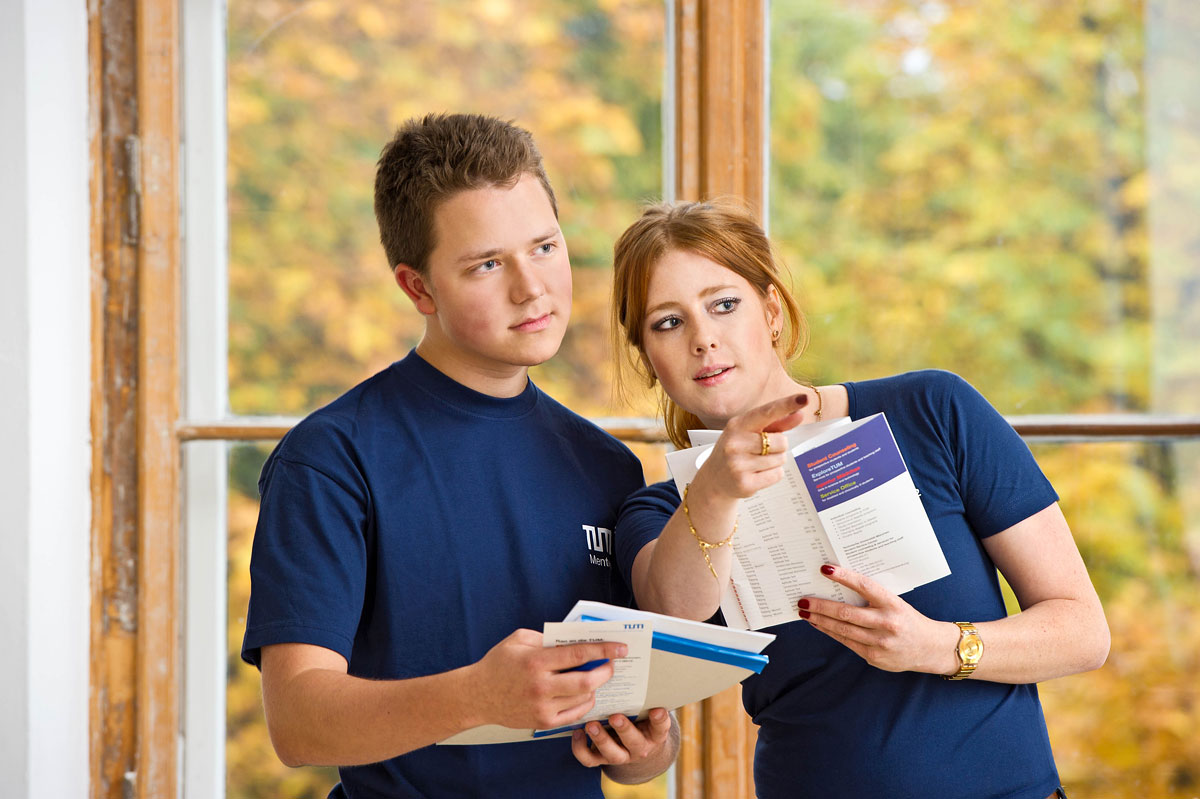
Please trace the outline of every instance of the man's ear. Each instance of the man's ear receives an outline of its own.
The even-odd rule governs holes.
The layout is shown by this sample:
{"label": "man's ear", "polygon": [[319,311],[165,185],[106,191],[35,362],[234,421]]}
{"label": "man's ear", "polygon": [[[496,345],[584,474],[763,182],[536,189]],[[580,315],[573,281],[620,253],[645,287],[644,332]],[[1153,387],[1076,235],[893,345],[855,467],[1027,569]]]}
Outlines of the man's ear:
{"label": "man's ear", "polygon": [[410,299],[419,313],[427,316],[436,313],[436,303],[431,293],[427,278],[413,268],[405,264],[397,264],[394,269],[394,275],[396,283]]}

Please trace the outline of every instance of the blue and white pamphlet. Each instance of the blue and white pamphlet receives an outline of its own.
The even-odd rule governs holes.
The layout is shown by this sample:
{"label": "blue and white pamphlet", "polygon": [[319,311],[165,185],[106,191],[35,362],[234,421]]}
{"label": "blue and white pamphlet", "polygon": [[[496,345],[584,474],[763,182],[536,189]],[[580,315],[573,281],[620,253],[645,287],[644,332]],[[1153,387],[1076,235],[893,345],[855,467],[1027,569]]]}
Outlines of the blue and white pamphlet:
{"label": "blue and white pamphlet", "polygon": [[[785,459],[783,479],[742,501],[738,511],[738,530],[732,542],[734,556],[730,584],[720,605],[729,627],[755,630],[799,619],[797,601],[805,595],[864,605],[862,597],[820,575],[820,566],[830,562],[866,574],[897,595],[950,574],[950,569],[885,416],[881,413],[853,421],[846,417],[800,426],[787,432],[791,457]],[[681,495],[709,454],[721,430],[689,430],[692,448],[666,454],[668,466]]]}
{"label": "blue and white pamphlet", "polygon": [[569,735],[589,720],[606,718],[615,712],[643,720],[654,707],[671,710],[713,695],[762,670],[769,660],[761,651],[776,637],[772,634],[724,627],[592,601],[579,601],[561,623],[547,623],[543,633],[545,645],[561,645],[584,641],[616,641],[628,644],[628,655],[614,663],[614,676],[597,691],[597,707],[578,723],[550,730],[515,729],[491,724],[467,730],[439,743],[446,745],[506,743]]}

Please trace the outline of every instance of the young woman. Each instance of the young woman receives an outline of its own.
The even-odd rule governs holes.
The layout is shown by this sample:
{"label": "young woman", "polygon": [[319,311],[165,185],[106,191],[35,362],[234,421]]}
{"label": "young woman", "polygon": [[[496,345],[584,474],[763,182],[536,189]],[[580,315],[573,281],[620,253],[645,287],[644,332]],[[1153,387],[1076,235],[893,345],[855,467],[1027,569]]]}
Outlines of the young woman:
{"label": "young woman", "polygon": [[[869,603],[864,607],[797,596],[799,620],[771,628],[770,665],[744,682],[744,705],[760,728],[754,764],[759,799],[779,797],[995,797],[1041,799],[1062,795],[1035,682],[1100,667],[1108,655],[1109,635],[1103,611],[1052,489],[1023,441],[977,391],[953,374],[932,370],[814,388],[792,379],[786,365],[801,349],[807,332],[797,305],[783,284],[771,246],[752,216],[736,207],[713,202],[653,206],[622,235],[615,248],[613,327],[637,371],[659,388],[672,443],[687,447],[686,429],[701,427],[724,431],[682,499],[670,482],[637,491],[624,505],[615,530],[616,556],[643,609],[697,619],[713,616],[728,582],[738,501],[781,478],[787,428],[817,420],[885,412],[950,566],[951,574],[898,597],[851,569],[826,565],[821,573],[858,593]],[[1008,617],[997,580],[997,568],[1013,588],[1022,610]]]}

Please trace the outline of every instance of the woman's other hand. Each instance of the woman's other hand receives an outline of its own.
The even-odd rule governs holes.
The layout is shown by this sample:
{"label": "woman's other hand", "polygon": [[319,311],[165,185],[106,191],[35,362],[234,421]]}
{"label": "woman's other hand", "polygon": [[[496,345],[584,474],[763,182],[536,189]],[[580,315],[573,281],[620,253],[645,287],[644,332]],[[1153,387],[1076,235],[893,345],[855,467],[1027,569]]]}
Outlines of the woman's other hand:
{"label": "woman's other hand", "polygon": [[902,599],[869,577],[844,567],[826,565],[820,570],[827,578],[850,589],[867,601],[866,607],[812,597],[801,599],[798,604],[800,616],[817,629],[846,646],[873,666],[886,671],[915,671],[946,675],[956,673],[958,665],[954,652],[960,629],[953,623],[935,621],[923,615]]}

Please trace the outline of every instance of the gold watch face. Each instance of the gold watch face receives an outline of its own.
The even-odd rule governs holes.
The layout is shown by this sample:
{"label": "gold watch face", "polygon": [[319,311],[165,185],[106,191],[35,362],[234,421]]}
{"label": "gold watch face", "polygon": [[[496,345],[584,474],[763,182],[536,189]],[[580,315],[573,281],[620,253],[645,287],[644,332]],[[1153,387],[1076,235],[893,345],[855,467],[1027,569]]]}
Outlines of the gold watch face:
{"label": "gold watch face", "polygon": [[960,643],[959,652],[963,662],[968,664],[977,662],[981,658],[983,650],[983,644],[979,637],[975,635],[966,635]]}

